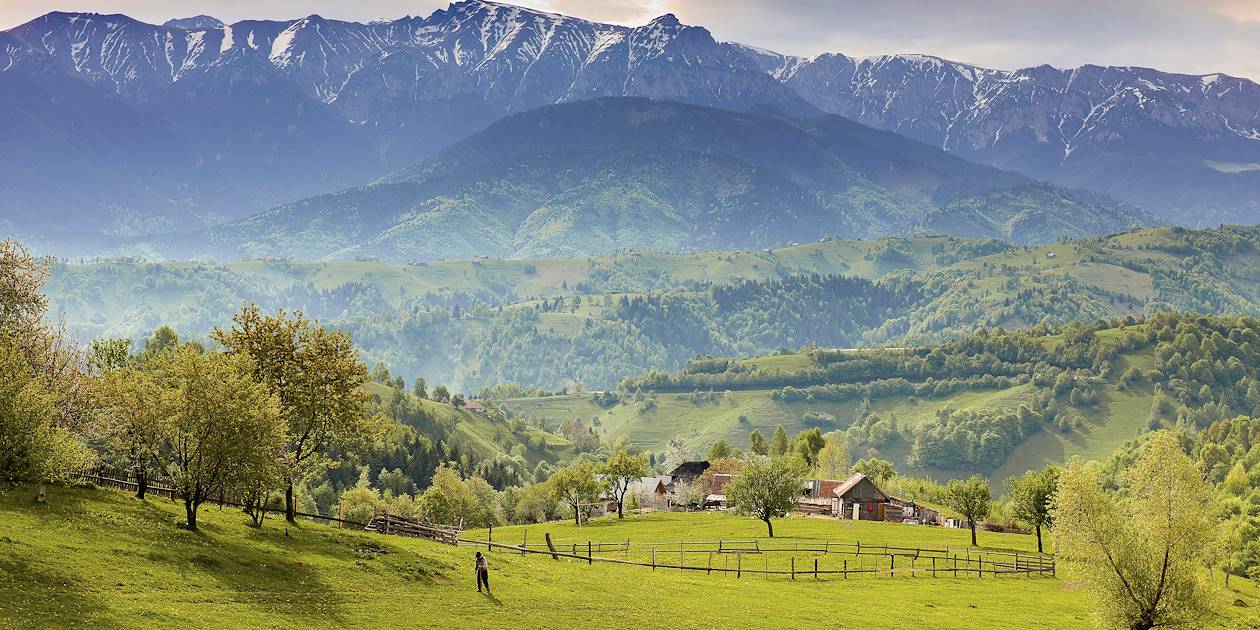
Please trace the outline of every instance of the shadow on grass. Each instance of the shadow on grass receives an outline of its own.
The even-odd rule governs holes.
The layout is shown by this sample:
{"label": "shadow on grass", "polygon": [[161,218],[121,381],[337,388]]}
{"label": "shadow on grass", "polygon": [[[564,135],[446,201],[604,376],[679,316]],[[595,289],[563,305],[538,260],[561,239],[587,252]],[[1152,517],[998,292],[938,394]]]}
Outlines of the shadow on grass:
{"label": "shadow on grass", "polygon": [[198,553],[180,559],[187,567],[217,581],[220,585],[234,594],[233,599],[271,613],[277,613],[291,619],[305,619],[321,625],[343,621],[340,594],[322,579],[317,569],[301,559],[308,549],[276,554],[261,552],[258,548],[212,535],[204,529],[198,535],[206,537],[208,543]]}
{"label": "shadow on grass", "polygon": [[118,626],[107,618],[108,608],[103,598],[91,591],[87,584],[78,578],[19,555],[18,543],[0,543],[0,602],[0,626],[17,628],[38,627],[76,627],[113,628]]}

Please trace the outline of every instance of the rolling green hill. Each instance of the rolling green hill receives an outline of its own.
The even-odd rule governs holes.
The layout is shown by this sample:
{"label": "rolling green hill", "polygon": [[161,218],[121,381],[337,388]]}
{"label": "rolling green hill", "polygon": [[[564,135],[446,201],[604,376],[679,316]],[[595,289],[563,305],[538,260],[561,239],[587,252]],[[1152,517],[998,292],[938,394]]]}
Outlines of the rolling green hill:
{"label": "rolling green hill", "polygon": [[1093,461],[1106,458],[1125,442],[1150,429],[1175,426],[1197,431],[1234,417],[1254,415],[1260,407],[1260,320],[1156,314],[1145,322],[1115,321],[1053,329],[1040,325],[1024,332],[986,331],[937,345],[851,351],[817,350],[749,359],[706,358],[690,361],[682,372],[651,372],[622,382],[618,392],[502,400],[502,407],[513,415],[549,422],[576,418],[586,420],[594,431],[624,436],[641,448],[662,454],[670,441],[680,436],[697,455],[719,440],[747,449],[751,430],[769,436],[779,424],[792,433],[815,427],[845,443],[853,457],[875,456],[893,461],[901,472],[944,480],[983,473],[995,482],[1077,456]]}
{"label": "rolling green hill", "polygon": [[[268,310],[291,307],[350,331],[370,361],[383,361],[408,378],[418,375],[468,391],[506,381],[553,389],[580,384],[600,390],[614,386],[620,379],[652,369],[680,369],[689,358],[710,354],[759,355],[813,343],[826,346],[904,345],[957,338],[980,326],[1012,328],[1151,313],[1158,310],[1255,315],[1260,309],[1260,229],[1233,227],[1202,231],[1154,228],[1036,247],[1012,247],[999,241],[930,237],[860,241],[827,240],[765,251],[708,252],[686,255],[638,254],[511,261],[476,260],[407,265],[365,261],[309,262],[255,260],[219,265],[195,263],[148,263],[126,260],[56,265],[47,290],[53,305],[77,334],[87,338],[108,336],[140,339],[159,324],[172,324],[185,336],[198,337],[227,321],[243,302],[257,302]],[[886,311],[869,311],[867,299],[890,292],[898,297]],[[811,274],[849,276],[845,290]]]}

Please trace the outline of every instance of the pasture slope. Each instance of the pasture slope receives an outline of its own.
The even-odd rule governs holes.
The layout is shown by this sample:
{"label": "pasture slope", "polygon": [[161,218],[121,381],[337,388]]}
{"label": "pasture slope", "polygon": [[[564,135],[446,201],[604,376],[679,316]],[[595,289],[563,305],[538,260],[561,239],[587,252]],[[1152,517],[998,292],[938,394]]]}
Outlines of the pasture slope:
{"label": "pasture slope", "polygon": [[[491,556],[493,596],[474,591],[471,546],[452,547],[413,539],[342,530],[310,522],[291,527],[275,519],[254,530],[239,511],[206,506],[201,532],[177,528],[182,506],[164,499],[141,502],[119,491],[53,488],[45,505],[32,504],[33,488],[18,486],[0,497],[0,628],[174,628],[276,627],[451,628],[667,627],[676,628],[813,626],[895,628],[1078,628],[1087,624],[1089,613],[1083,592],[1061,579],[1027,577],[804,579],[751,579],[563,560],[495,551]],[[553,531],[557,540],[584,539],[659,541],[713,537],[760,537],[761,523],[722,514],[658,514],[596,521],[582,529],[555,523],[529,526],[530,537]],[[775,526],[783,539],[828,537],[870,544],[964,545],[964,531],[791,517]],[[1247,601],[1250,609],[1223,605],[1214,628],[1254,627],[1248,613],[1260,606],[1260,589],[1240,578],[1227,598]],[[982,534],[982,543],[1031,550],[1028,536]],[[512,541],[523,535],[519,527],[494,530],[495,540]]]}
{"label": "pasture slope", "polygon": [[[722,438],[737,448],[747,448],[749,432],[758,430],[769,439],[778,424],[791,434],[810,427],[804,414],[815,411],[835,419],[821,430],[847,429],[852,424],[860,399],[837,402],[820,399],[786,400],[773,396],[775,390],[758,389],[724,392],[712,399],[698,398],[689,393],[648,393],[649,404],[627,396],[619,403],[603,406],[597,394],[586,393],[505,400],[500,406],[517,417],[543,419],[552,424],[572,417],[591,421],[595,429],[609,436],[625,435],[636,447],[662,452],[670,440],[679,435],[698,453],[706,453],[710,445]],[[1133,365],[1146,371],[1154,366],[1152,348],[1121,354],[1112,373],[1094,383],[1099,393],[1097,403],[1072,409],[1083,421],[1083,426],[1066,433],[1047,426],[1024,441],[989,476],[997,487],[1007,477],[1079,456],[1085,459],[1104,459],[1123,443],[1145,429],[1155,390],[1149,382],[1119,387],[1121,373]],[[904,462],[911,449],[913,427],[934,417],[939,410],[985,410],[1014,409],[1023,403],[1033,408],[1038,389],[1029,383],[1003,388],[966,390],[939,397],[893,395],[870,399],[869,412],[897,420],[898,431],[888,443],[879,447],[880,456],[895,462],[901,472],[944,480],[969,476],[976,471],[910,467]],[[820,367],[807,352],[741,359],[737,362],[748,369],[792,373]],[[1100,331],[1101,338],[1118,334],[1121,328]],[[1048,335],[1043,343],[1054,344],[1057,337]]]}

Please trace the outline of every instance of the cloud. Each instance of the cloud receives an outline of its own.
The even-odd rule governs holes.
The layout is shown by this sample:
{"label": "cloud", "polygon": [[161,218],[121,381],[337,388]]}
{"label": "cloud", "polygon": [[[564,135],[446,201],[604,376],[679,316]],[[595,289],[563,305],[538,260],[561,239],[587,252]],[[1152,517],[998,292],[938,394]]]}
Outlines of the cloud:
{"label": "cloud", "polygon": [[1199,74],[1218,71],[1260,78],[1260,57],[1253,52],[1260,48],[1260,4],[1252,0],[976,0],[944,2],[935,0],[784,0],[672,0],[670,8],[686,22],[710,26],[718,38],[752,44],[784,52],[807,55],[832,51],[861,56],[905,52],[927,53],[995,68],[1014,68],[1045,64],[1070,67],[1085,64],[1150,66],[1171,71]]}
{"label": "cloud", "polygon": [[[1087,64],[1148,66],[1170,71],[1197,74],[1220,72],[1260,79],[1260,4],[1257,0],[627,0],[519,0],[536,8],[594,20],[630,25],[641,24],[662,13],[673,12],[686,23],[708,27],[716,37],[788,53],[810,55],[822,52],[840,52],[858,56],[906,52],[926,53],[994,68],[1013,68],[1047,64],[1063,67]],[[282,19],[317,13],[332,18],[361,20],[390,19],[406,14],[426,15],[449,4],[442,0],[272,0],[65,0],[57,9],[124,13],[152,22],[203,12],[230,22],[248,17]],[[46,0],[0,0],[0,25],[15,25],[49,11]]]}

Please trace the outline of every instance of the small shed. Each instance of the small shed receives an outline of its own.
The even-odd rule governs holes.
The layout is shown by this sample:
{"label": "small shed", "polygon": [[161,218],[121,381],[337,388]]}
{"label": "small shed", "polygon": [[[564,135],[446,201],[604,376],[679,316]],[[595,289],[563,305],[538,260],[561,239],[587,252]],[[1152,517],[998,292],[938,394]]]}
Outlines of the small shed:
{"label": "small shed", "polygon": [[[842,484],[833,490],[832,513],[840,518],[859,520],[884,520],[888,515],[888,508],[882,507],[890,504],[890,497],[863,474],[857,472]],[[898,521],[901,509],[898,509]]]}

